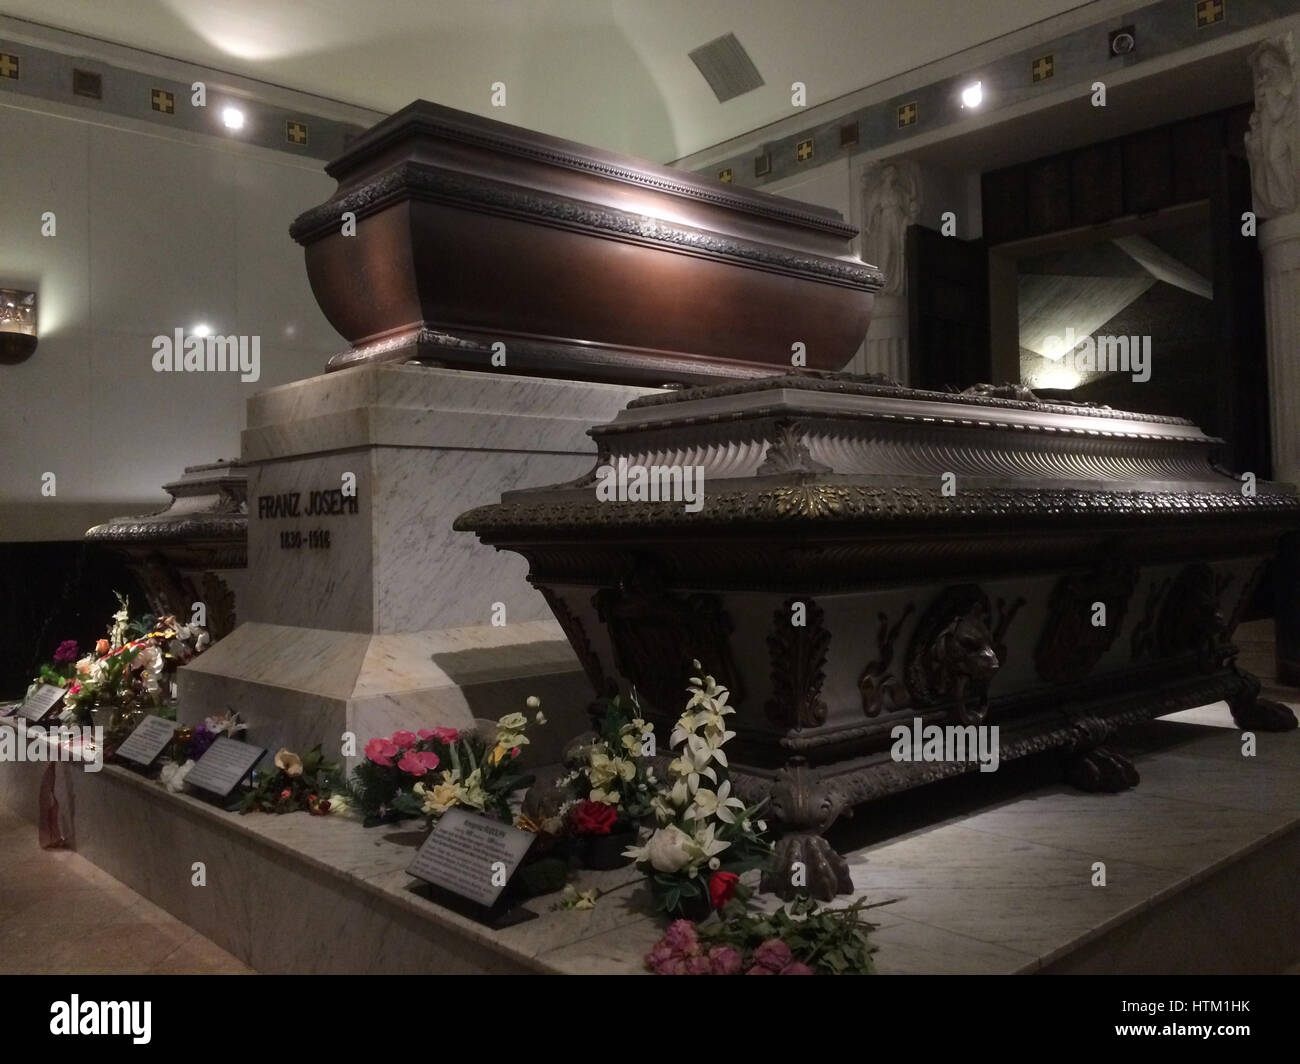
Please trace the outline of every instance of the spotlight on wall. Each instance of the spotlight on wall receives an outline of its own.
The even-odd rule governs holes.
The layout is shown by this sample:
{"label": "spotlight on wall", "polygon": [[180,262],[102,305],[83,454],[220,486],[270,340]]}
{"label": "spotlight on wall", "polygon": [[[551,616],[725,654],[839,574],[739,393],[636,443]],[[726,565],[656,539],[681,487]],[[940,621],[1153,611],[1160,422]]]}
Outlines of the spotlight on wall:
{"label": "spotlight on wall", "polygon": [[963,88],[961,95],[961,100],[964,108],[972,109],[977,108],[981,105],[983,98],[982,82],[977,81]]}
{"label": "spotlight on wall", "polygon": [[236,107],[228,105],[224,107],[221,113],[221,119],[226,128],[233,130],[238,130],[243,128],[245,120],[244,112]]}
{"label": "spotlight on wall", "polygon": [[35,293],[23,290],[0,288],[0,362],[7,364],[17,364],[29,358],[36,349],[38,340],[37,331],[37,302]]}

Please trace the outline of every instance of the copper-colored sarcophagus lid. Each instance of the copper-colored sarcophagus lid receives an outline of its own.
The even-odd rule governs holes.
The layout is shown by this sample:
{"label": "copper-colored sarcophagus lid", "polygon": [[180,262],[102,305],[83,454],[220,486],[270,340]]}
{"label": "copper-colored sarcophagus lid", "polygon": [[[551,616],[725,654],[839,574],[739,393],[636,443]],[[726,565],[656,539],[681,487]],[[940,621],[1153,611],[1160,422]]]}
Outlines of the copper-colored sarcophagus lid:
{"label": "copper-colored sarcophagus lid", "polygon": [[316,298],[330,322],[353,346],[330,361],[331,370],[369,360],[424,360],[451,367],[644,384],[703,381],[768,374],[789,368],[800,351],[810,368],[833,370],[846,366],[865,336],[881,274],[855,257],[849,244],[857,232],[831,210],[776,197],[419,101],[375,126],[325,169],[340,184],[333,198],[297,218],[290,233],[305,249],[307,270]]}

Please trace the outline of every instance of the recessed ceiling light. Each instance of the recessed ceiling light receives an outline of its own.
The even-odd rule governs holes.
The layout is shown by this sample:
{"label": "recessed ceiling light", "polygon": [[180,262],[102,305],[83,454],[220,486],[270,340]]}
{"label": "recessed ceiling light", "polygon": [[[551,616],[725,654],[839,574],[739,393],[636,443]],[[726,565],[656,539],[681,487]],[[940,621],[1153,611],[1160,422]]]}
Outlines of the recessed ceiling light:
{"label": "recessed ceiling light", "polygon": [[223,108],[221,116],[223,124],[229,129],[234,130],[238,130],[243,127],[245,119],[244,113],[238,108],[231,106],[227,106]]}
{"label": "recessed ceiling light", "polygon": [[208,325],[200,323],[191,328],[191,334],[200,338],[205,338],[209,335],[211,331]]}
{"label": "recessed ceiling light", "polygon": [[983,100],[982,82],[977,81],[969,85],[962,90],[961,97],[963,107],[973,109],[979,107]]}

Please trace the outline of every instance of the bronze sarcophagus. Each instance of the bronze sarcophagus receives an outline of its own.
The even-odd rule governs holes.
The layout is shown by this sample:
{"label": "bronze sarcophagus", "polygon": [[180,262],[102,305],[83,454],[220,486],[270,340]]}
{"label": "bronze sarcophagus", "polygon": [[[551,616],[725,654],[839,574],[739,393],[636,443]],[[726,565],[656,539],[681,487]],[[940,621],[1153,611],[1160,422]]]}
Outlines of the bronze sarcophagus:
{"label": "bronze sarcophagus", "polygon": [[843,369],[864,338],[881,275],[854,255],[849,244],[857,232],[836,211],[750,190],[419,101],[373,127],[325,169],[340,184],[333,198],[297,218],[290,233],[304,247],[311,287],[327,319],[353,346],[330,361],[331,370],[370,360],[420,360],[455,368],[656,385],[768,374],[792,365],[792,352],[817,369]]}
{"label": "bronze sarcophagus", "polygon": [[787,829],[814,837],[845,807],[946,776],[990,767],[982,757],[924,754],[901,736],[940,726],[946,737],[981,744],[991,732],[997,762],[1055,749],[1064,752],[1071,777],[1082,786],[1114,790],[1137,782],[1131,765],[1104,745],[1122,725],[1225,699],[1242,726],[1285,729],[1296,722],[1287,708],[1258,699],[1259,683],[1236,667],[1230,638],[1282,533],[1300,527],[1300,502],[1293,488],[1232,475],[1215,465],[1216,441],[1185,420],[1030,399],[911,391],[886,380],[807,372],[647,396],[591,432],[600,452],[595,470],[582,481],[510,493],[456,521],[492,545],[523,554],[597,691],[633,683],[658,726],[676,721],[692,658],[730,687],[736,710],[730,760],[752,794],[772,788],[788,797]]}

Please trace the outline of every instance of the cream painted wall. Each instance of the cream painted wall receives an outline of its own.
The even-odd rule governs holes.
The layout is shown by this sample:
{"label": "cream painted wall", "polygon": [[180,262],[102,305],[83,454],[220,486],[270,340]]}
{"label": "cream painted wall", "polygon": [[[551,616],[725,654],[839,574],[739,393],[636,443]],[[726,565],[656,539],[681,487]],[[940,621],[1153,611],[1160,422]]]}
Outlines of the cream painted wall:
{"label": "cream painted wall", "polygon": [[[260,389],[319,373],[327,357],[345,345],[320,314],[307,282],[300,249],[286,233],[295,214],[328,198],[334,187],[317,163],[197,137],[179,139],[74,110],[43,112],[0,104],[0,287],[37,289],[41,337],[35,355],[24,364],[0,368],[0,541],[78,539],[88,526],[112,515],[142,512],[167,501],[160,484],[177,477],[184,466],[237,455],[245,399]],[[237,374],[155,373],[151,338],[202,322],[218,333],[261,336],[261,377],[256,383],[240,383]],[[41,215],[54,210],[58,234],[41,236]],[[41,496],[42,473],[55,472],[57,496]]]}

